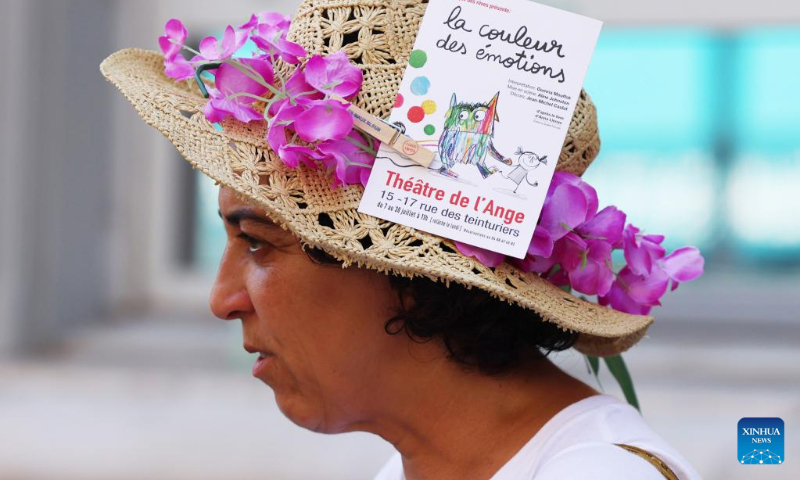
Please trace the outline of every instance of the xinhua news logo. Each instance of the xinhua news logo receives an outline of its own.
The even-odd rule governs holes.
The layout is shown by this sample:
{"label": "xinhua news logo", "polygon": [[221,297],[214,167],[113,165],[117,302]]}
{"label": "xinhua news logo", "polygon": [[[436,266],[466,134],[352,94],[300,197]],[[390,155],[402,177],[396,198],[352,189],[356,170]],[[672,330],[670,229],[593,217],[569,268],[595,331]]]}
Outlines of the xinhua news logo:
{"label": "xinhua news logo", "polygon": [[784,463],[784,421],[779,418],[742,418],[738,423],[738,451],[739,463],[750,465],[775,465]]}

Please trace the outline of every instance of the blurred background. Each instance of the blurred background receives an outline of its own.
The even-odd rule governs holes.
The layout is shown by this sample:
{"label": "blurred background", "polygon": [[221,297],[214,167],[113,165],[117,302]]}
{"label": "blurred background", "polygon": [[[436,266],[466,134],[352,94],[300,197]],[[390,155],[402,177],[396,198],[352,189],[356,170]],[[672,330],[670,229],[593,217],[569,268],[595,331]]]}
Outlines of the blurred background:
{"label": "blurred background", "polygon": [[[250,12],[274,9],[291,15],[299,1],[117,0],[2,0],[0,14],[5,49],[0,200],[0,479],[367,479],[373,475],[394,450],[379,438],[368,434],[324,436],[302,430],[281,417],[269,389],[249,375],[252,359],[242,350],[240,325],[213,319],[206,300],[225,238],[216,211],[216,187],[189,167],[165,139],[145,124],[97,70],[104,56],[129,45],[153,50],[168,18],[183,19],[193,41],[249,19]],[[598,188],[601,203],[618,205],[635,225],[667,235],[669,250],[688,244],[698,245],[706,258],[706,275],[666,296],[648,338],[625,355],[639,394],[645,419],[710,479],[796,479],[800,471],[800,275],[800,5],[796,0],[726,1],[543,0],[548,4],[606,21],[585,85],[598,107],[603,149],[585,178]],[[786,464],[770,468],[738,465],[735,427],[741,417],[775,417],[786,421]],[[555,358],[562,367],[595,386],[580,355],[566,351]],[[621,395],[613,380],[600,376],[607,393]]]}

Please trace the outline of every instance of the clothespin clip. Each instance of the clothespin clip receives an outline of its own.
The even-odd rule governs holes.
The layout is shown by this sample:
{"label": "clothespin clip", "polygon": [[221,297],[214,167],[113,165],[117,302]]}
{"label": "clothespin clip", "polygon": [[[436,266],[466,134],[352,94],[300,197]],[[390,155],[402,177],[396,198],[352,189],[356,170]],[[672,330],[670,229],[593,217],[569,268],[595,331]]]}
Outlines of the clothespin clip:
{"label": "clothespin clip", "polygon": [[395,127],[360,108],[337,95],[331,94],[331,98],[346,104],[349,112],[353,115],[355,128],[377,139],[403,156],[427,168],[435,157],[435,152],[421,146],[417,141],[402,133]]}

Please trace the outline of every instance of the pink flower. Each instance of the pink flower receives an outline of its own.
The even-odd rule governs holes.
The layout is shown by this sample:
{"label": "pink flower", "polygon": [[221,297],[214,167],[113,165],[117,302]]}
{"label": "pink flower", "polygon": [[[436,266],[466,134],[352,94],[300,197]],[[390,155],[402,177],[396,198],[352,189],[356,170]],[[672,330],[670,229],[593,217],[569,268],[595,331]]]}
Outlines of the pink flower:
{"label": "pink flower", "polygon": [[557,189],[564,184],[576,186],[584,193],[587,203],[586,221],[592,218],[597,212],[599,203],[596,191],[592,186],[587,183],[580,177],[570,173],[559,171],[554,174],[550,185],[548,189],[548,197]]}
{"label": "pink flower", "polygon": [[362,186],[366,187],[370,177],[372,169],[370,168],[363,168],[359,173],[359,180],[362,185]]}
{"label": "pink flower", "polygon": [[282,156],[281,151],[288,143],[286,136],[286,130],[292,124],[299,114],[303,112],[303,107],[298,105],[293,106],[287,103],[285,103],[272,118],[269,123],[269,127],[267,135],[267,140],[270,148],[278,154],[286,164],[292,168],[296,167],[298,158],[291,155]]}
{"label": "pink flower", "polygon": [[270,56],[277,57],[290,64],[300,64],[300,58],[305,57],[307,53],[301,45],[287,40],[287,30],[283,28],[281,22],[275,23],[259,23],[253,30],[250,37],[259,48]]}
{"label": "pink flower", "polygon": [[535,229],[526,254],[533,256],[549,257],[552,253],[554,243],[548,230],[541,225],[537,225]]}
{"label": "pink flower", "polygon": [[524,272],[532,272],[543,273],[549,270],[558,261],[553,255],[554,243],[548,230],[541,225],[537,225],[527,251],[526,257],[522,259],[511,259],[511,263]]}
{"label": "pink flower", "polygon": [[213,123],[217,123],[222,121],[229,115],[242,122],[247,123],[251,121],[263,119],[262,114],[257,111],[247,104],[225,95],[218,90],[213,88],[208,88],[209,100],[204,109],[204,114],[207,120]]}
{"label": "pink flower", "polygon": [[200,56],[206,60],[218,60],[230,58],[245,44],[248,38],[248,31],[234,30],[232,26],[227,26],[220,43],[215,36],[209,36],[202,39],[199,45]]}
{"label": "pink flower", "polygon": [[186,28],[179,19],[170,19],[165,25],[165,31],[166,35],[159,37],[158,41],[161,49],[164,55],[166,60],[173,60],[180,52],[184,46],[188,34]]}
{"label": "pink flower", "polygon": [[676,250],[659,262],[661,267],[666,274],[672,281],[672,285],[671,290],[675,290],[681,282],[686,282],[696,279],[704,273],[704,259],[697,248],[692,246],[687,246]]}
{"label": "pink flower", "polygon": [[305,77],[307,82],[319,91],[328,94],[332,93],[345,98],[353,97],[360,90],[363,80],[362,71],[349,62],[347,55],[343,50],[323,57],[318,54],[310,58],[304,68]]}
{"label": "pink flower", "polygon": [[553,256],[564,270],[570,271],[579,267],[588,248],[587,242],[575,233],[570,232],[557,242],[554,247]]}
{"label": "pink flower", "polygon": [[611,267],[611,255],[612,247],[608,242],[601,240],[588,240],[586,248],[580,252],[580,264],[575,268],[568,270],[570,284],[575,291],[589,295],[604,295],[608,293],[614,279],[614,273]]}
{"label": "pink flower", "polygon": [[[672,281],[672,290],[676,289],[680,282],[691,281],[703,274],[704,259],[696,247],[684,247],[663,258],[652,260],[650,272],[641,275],[637,274],[628,265],[621,270],[607,295],[598,297],[599,303],[603,305],[608,305],[617,310],[638,314],[647,314],[653,306],[660,305],[660,298],[666,293],[669,282]],[[652,236],[656,238],[647,241],[656,240],[660,242],[663,236]]]}
{"label": "pink flower", "polygon": [[362,135],[355,130],[351,130],[345,138],[338,140],[330,140],[322,142],[317,146],[318,150],[326,156],[321,161],[330,167],[335,168],[336,178],[334,187],[340,184],[348,185],[362,182],[363,171],[370,171],[375,159],[375,155],[367,151],[358,144],[364,144],[365,140]]}
{"label": "pink flower", "polygon": [[513,258],[509,261],[523,272],[535,272],[541,274],[545,273],[552,269],[552,267],[558,263],[555,256],[544,257],[535,255],[528,255],[523,259],[517,259]]}
{"label": "pink flower", "polygon": [[[241,64],[241,67],[248,69],[250,73],[254,73],[258,80],[255,80],[241,69],[234,65],[223,63],[216,71],[215,79],[217,88],[224,93],[228,95],[232,95],[238,93],[246,93],[257,96],[265,96],[269,90],[264,84],[274,84],[273,71],[272,63],[259,58],[242,58],[235,61]],[[240,96],[242,102],[251,103],[255,101],[255,98],[248,96]]]}
{"label": "pink flower", "polygon": [[598,297],[600,305],[609,305],[616,310],[634,314],[644,315],[648,314],[652,307],[660,304],[660,299],[666,292],[669,279],[665,273],[660,268],[654,269],[651,275],[636,275],[629,267],[625,267],[618,274],[607,295]]}
{"label": "pink flower", "polygon": [[564,172],[556,172],[549,188],[540,216],[539,225],[549,232],[552,243],[556,241],[594,217],[597,211],[598,202],[595,189],[575,175]]}
{"label": "pink flower", "polygon": [[308,142],[343,139],[353,127],[353,117],[340,102],[333,100],[315,100],[308,103],[302,108],[306,109],[294,120],[294,128],[300,138]]}
{"label": "pink flower", "polygon": [[170,19],[165,26],[165,31],[166,35],[158,38],[159,46],[165,57],[164,63],[166,76],[177,80],[186,80],[195,76],[195,68],[180,53],[184,46],[187,36],[187,31],[184,25],[178,19]]}
{"label": "pink flower", "polygon": [[604,240],[609,243],[612,247],[617,248],[622,246],[623,229],[626,221],[626,214],[618,209],[614,206],[608,206],[599,212],[592,218],[586,222],[576,227],[576,232],[584,238],[589,239],[599,239]]}
{"label": "pink flower", "polygon": [[492,268],[499,266],[505,259],[505,255],[456,241],[454,242],[457,249],[466,256],[476,258],[481,263]]}
{"label": "pink flower", "polygon": [[288,144],[283,146],[279,149],[278,154],[284,163],[293,168],[297,166],[301,162],[312,168],[317,167],[313,160],[322,160],[325,156],[317,150],[304,146],[292,144]]}
{"label": "pink flower", "polygon": [[[239,93],[245,93],[257,96],[264,96],[268,91],[267,87],[251,78],[234,65],[223,63],[216,71],[216,88],[209,89],[210,99],[204,110],[206,118],[212,122],[219,122],[229,114],[238,120],[246,123],[250,121],[263,119],[263,114],[252,108],[252,104],[256,99],[248,95],[234,96]],[[236,61],[253,70],[267,83],[273,83],[273,71],[271,62],[256,58],[243,58]]]}
{"label": "pink flower", "polygon": [[274,115],[279,110],[283,104],[292,100],[299,103],[306,103],[311,100],[319,100],[324,98],[323,94],[317,91],[310,85],[306,82],[303,70],[298,67],[285,82],[281,90],[286,98],[273,102],[270,106],[268,111],[270,115]]}
{"label": "pink flower", "polygon": [[245,24],[239,27],[240,30],[245,30],[249,32],[260,24],[265,24],[270,25],[284,32],[288,32],[291,23],[289,17],[278,12],[268,11],[257,14],[252,14],[250,20]]}
{"label": "pink flower", "polygon": [[628,224],[623,233],[623,245],[624,255],[628,266],[634,274],[641,275],[646,275],[650,274],[656,261],[664,257],[666,252],[665,248],[660,245],[664,238],[662,235],[639,235],[640,230],[631,224]]}

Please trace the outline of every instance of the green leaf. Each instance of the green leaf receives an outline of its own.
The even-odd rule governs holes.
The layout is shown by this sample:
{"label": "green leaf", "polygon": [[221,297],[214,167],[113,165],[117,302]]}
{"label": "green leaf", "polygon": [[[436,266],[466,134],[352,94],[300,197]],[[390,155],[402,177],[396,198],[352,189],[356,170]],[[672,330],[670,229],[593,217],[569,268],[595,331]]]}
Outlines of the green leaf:
{"label": "green leaf", "polygon": [[593,374],[598,384],[599,389],[604,392],[604,389],[600,380],[599,376],[600,366],[599,359],[596,357],[585,355],[589,368],[591,374]]}
{"label": "green leaf", "polygon": [[617,381],[623,392],[627,401],[638,410],[641,411],[631,377],[621,355],[611,357],[605,357],[604,360],[609,370]]}

